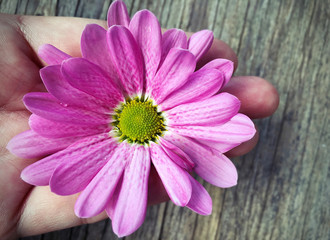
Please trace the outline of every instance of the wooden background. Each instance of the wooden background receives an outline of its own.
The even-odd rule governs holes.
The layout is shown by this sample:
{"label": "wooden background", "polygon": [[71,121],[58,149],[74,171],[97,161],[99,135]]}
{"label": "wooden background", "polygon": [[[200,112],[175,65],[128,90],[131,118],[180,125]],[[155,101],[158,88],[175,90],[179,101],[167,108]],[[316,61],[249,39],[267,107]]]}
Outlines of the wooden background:
{"label": "wooden background", "polygon": [[[131,15],[140,9],[147,8],[155,13],[160,20],[162,27],[169,28],[175,27],[190,31],[195,31],[207,28],[213,30],[216,37],[226,41],[238,54],[240,63],[236,75],[256,75],[266,78],[276,86],[280,94],[280,105],[278,111],[272,116],[266,119],[256,121],[261,133],[259,143],[253,151],[244,157],[233,160],[239,171],[239,183],[236,187],[225,190],[204,184],[214,200],[213,214],[207,217],[199,216],[187,209],[177,207],[170,203],[149,207],[145,223],[137,232],[124,239],[263,239],[330,239],[330,216],[329,151],[330,139],[329,115],[330,67],[329,63],[330,49],[329,35],[330,23],[330,2],[326,0],[220,0],[131,0],[126,2]],[[0,0],[0,12],[17,14],[73,16],[105,19],[110,0],[103,0]],[[111,229],[110,221],[106,220],[95,224],[77,227],[24,239],[75,239],[117,239]]]}

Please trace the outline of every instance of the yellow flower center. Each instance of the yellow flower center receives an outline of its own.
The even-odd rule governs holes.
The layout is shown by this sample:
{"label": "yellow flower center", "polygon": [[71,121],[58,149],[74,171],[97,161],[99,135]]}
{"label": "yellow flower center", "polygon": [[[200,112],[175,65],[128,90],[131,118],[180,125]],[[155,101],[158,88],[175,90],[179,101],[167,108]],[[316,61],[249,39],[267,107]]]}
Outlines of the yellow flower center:
{"label": "yellow flower center", "polygon": [[138,98],[136,98],[133,100],[129,99],[116,110],[116,114],[113,116],[115,121],[113,123],[118,136],[122,142],[123,141],[126,140],[131,143],[147,144],[151,141],[156,141],[159,136],[165,131],[164,119],[161,115],[161,112],[157,112],[157,106],[153,105],[152,101],[150,100],[145,101]]}

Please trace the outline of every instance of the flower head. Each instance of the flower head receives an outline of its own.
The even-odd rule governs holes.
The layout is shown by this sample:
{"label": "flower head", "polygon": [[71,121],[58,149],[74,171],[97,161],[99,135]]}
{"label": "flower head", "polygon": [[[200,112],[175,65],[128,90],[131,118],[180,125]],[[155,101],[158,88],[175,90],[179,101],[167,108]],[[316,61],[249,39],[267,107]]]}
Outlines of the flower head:
{"label": "flower head", "polygon": [[48,65],[39,71],[48,92],[37,92],[25,94],[24,101],[26,108],[32,112],[29,122],[31,129],[16,136],[8,143],[8,149],[18,156],[26,158],[38,157],[42,159],[24,169],[21,176],[24,181],[37,186],[48,185],[54,193],[61,195],[69,195],[81,192],[75,206],[75,214],[80,217],[92,217],[105,210],[112,220],[113,230],[120,236],[130,235],[142,224],[146,213],[148,182],[151,163],[155,167],[170,198],[177,206],[185,206],[200,214],[206,215],[211,213],[212,201],[206,190],[188,173],[193,171],[212,184],[221,187],[230,187],[237,183],[237,173],[233,164],[223,153],[253,137],[255,130],[252,121],[243,114],[238,113],[240,102],[235,96],[219,91],[229,80],[233,71],[233,62],[223,59],[216,59],[196,71],[196,63],[210,47],[213,40],[212,32],[205,30],[193,34],[188,41],[183,30],[169,29],[162,34],[158,20],[152,13],[146,10],[138,11],[130,21],[125,4],[121,1],[115,1],[109,9],[107,30],[95,24],[87,25],[82,35],[81,42],[82,58],[74,58],[49,45],[43,45],[38,53]]}

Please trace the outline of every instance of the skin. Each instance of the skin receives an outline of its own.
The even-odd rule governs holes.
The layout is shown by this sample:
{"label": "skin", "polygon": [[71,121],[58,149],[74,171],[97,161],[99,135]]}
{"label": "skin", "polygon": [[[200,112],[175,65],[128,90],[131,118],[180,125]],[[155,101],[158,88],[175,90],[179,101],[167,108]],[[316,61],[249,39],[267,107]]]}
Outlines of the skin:
{"label": "skin", "polygon": [[[40,45],[50,43],[65,52],[73,56],[80,56],[80,49],[79,45],[81,33],[85,25],[89,23],[95,23],[107,27],[104,21],[74,18],[18,16],[0,14],[0,106],[0,223],[0,239],[11,239],[20,236],[34,235],[87,223],[92,223],[108,217],[103,213],[90,219],[81,219],[75,216],[73,210],[77,195],[65,196],[58,196],[52,193],[48,187],[34,187],[20,180],[20,171],[38,159],[21,159],[9,153],[6,147],[9,140],[19,133],[28,129],[28,118],[30,114],[25,108],[22,102],[23,94],[34,91],[44,91],[39,74],[39,69],[45,65],[37,55],[37,50]],[[237,76],[232,78],[223,90],[233,94],[241,100],[241,112],[252,118],[264,118],[274,113],[278,105],[279,99],[276,89],[268,82],[262,78],[249,76]],[[201,66],[214,58],[226,58],[232,60],[237,68],[237,57],[231,48],[222,41],[215,39],[211,48],[206,55],[197,65]],[[149,204],[154,204],[169,200],[156,172],[152,168],[149,184]],[[257,144],[258,133],[254,138],[227,153],[228,157],[238,156],[248,152]]]}

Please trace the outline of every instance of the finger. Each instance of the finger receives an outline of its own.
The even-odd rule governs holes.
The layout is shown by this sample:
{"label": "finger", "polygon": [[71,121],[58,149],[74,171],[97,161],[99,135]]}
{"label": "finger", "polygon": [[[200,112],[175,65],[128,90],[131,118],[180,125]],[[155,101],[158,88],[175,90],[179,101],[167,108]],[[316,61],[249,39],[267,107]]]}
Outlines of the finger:
{"label": "finger", "polygon": [[102,20],[89,19],[72,17],[50,17],[28,16],[14,16],[16,21],[19,25],[22,32],[29,43],[34,52],[37,53],[40,46],[44,44],[50,44],[56,47],[66,53],[72,56],[77,57],[81,56],[80,45],[80,40],[83,30],[87,24],[97,24],[101,26],[106,27],[106,22]]}
{"label": "finger", "polygon": [[[238,64],[238,60],[237,56],[231,47],[223,41],[215,38],[210,48],[204,56],[199,60],[197,64],[197,68],[201,68],[203,66],[207,63],[213,60],[218,58],[222,58],[230,60],[234,62],[234,70],[237,68]],[[186,34],[188,38],[194,33],[192,32],[187,32]]]}
{"label": "finger", "polygon": [[[85,219],[77,217],[74,212],[74,206],[79,194],[68,196],[60,196],[51,192],[49,186],[43,187],[34,187],[27,199],[27,200],[24,206],[18,226],[18,234],[21,236],[26,236],[35,235],[57,230],[85,224],[94,223],[107,218],[107,214],[104,212],[94,217]],[[160,203],[169,200],[169,198],[163,185],[154,167],[152,167],[151,170],[149,180],[148,204],[151,205]]]}
{"label": "finger", "polygon": [[199,68],[203,66],[207,63],[213,60],[218,58],[222,58],[230,60],[233,62],[234,62],[234,71],[235,71],[238,65],[238,59],[234,51],[224,42],[218,39],[214,39],[213,43],[211,47],[205,55],[199,60],[197,64],[197,68]]}
{"label": "finger", "polygon": [[153,164],[150,170],[149,180],[148,187],[148,204],[151,205],[152,205],[167,201],[169,200],[169,197],[156,170]]}
{"label": "finger", "polygon": [[241,101],[241,105],[240,112],[245,114],[254,119],[267,117],[274,113],[278,107],[279,101],[279,96],[277,91],[273,85],[267,81],[261,78],[252,76],[239,76],[231,78],[228,84],[220,91],[230,93],[236,96]]}
{"label": "finger", "polygon": [[43,187],[34,187],[26,201],[17,229],[19,236],[27,236],[40,234],[83,224],[92,223],[99,221],[107,217],[106,213],[104,212],[92,218],[84,219],[77,217],[74,212],[74,204],[79,194],[68,196],[60,196],[51,192],[49,186]]}
{"label": "finger", "polygon": [[34,57],[34,53],[29,47],[22,35],[17,33],[17,25],[13,23],[13,21],[0,14],[0,33],[1,31],[0,40],[0,79],[1,83],[0,92],[0,106],[1,110],[5,109],[9,109],[21,102],[22,93],[28,91],[33,91],[39,79],[38,68],[34,61],[39,61]]}
{"label": "finger", "polygon": [[259,132],[257,131],[253,138],[243,143],[229,151],[225,153],[226,156],[231,158],[234,157],[241,156],[251,151],[256,145],[258,141],[259,137]]}
{"label": "finger", "polygon": [[[44,44],[51,44],[70,55],[75,56],[80,56],[80,43],[81,33],[87,24],[95,23],[106,28],[106,21],[101,20],[66,17],[49,17],[27,16],[16,16],[17,21],[19,24],[22,31],[33,50],[37,53],[39,47]],[[237,57],[233,50],[224,42],[215,38],[210,49],[200,60],[198,65],[201,66],[210,61],[217,58],[223,58],[228,59],[234,62],[236,69],[238,62]],[[188,37],[192,35],[192,33],[187,33]]]}

